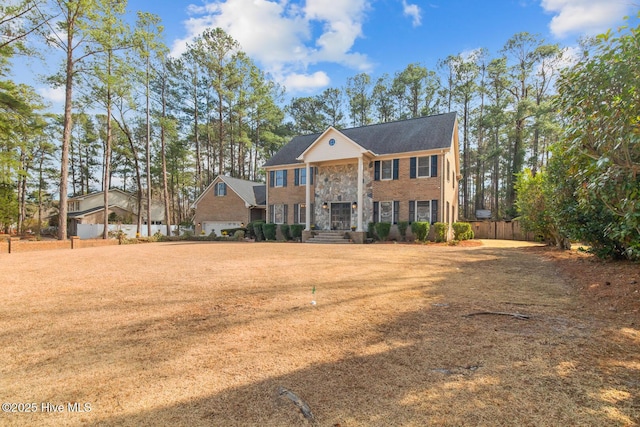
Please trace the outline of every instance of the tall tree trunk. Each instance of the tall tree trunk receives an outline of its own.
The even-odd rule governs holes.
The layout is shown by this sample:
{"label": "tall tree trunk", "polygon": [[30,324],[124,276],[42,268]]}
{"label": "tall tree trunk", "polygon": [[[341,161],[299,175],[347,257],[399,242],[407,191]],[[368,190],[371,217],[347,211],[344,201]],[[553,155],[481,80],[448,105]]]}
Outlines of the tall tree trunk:
{"label": "tall tree trunk", "polygon": [[[111,111],[112,107],[111,98],[111,86],[108,82],[106,89],[107,90],[106,97],[107,116],[106,119],[106,138],[104,154],[103,188],[104,202],[104,209],[103,222],[104,226],[103,231],[103,239],[108,239],[108,235],[109,231],[108,227],[109,207],[109,197],[110,179],[111,175],[110,170],[110,165],[112,145],[112,140]],[[111,51],[108,52],[107,75],[111,77],[111,67],[112,53]]]}
{"label": "tall tree trunk", "polygon": [[72,119],[72,97],[74,69],[73,52],[73,25],[71,28],[67,28],[66,70],[65,97],[64,117],[63,126],[63,137],[61,149],[61,171],[59,189],[59,205],[58,238],[61,240],[67,240],[67,226],[68,208],[67,204],[68,198],[68,171],[69,148],[71,139]]}
{"label": "tall tree trunk", "polygon": [[165,144],[165,133],[166,107],[166,78],[163,76],[161,91],[162,107],[162,114],[163,122],[160,129],[161,149],[162,173],[163,196],[164,200],[165,212],[166,235],[170,237],[171,233],[170,203],[167,179],[166,145]]}
{"label": "tall tree trunk", "polygon": [[147,196],[147,207],[146,211],[147,221],[147,237],[151,237],[152,226],[151,221],[151,203],[152,199],[151,176],[151,152],[150,136],[151,132],[150,123],[150,112],[149,73],[149,57],[147,57],[146,78],[146,170],[147,178],[146,176]]}

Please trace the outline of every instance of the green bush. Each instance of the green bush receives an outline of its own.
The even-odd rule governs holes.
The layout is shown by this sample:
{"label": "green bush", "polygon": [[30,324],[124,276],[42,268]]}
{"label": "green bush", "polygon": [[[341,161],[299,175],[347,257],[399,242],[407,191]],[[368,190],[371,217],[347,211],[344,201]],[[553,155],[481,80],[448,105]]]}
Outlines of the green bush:
{"label": "green bush", "polygon": [[236,230],[233,236],[234,240],[240,241],[244,240],[245,236],[245,231],[242,229]]}
{"label": "green bush", "polygon": [[448,224],[440,222],[436,222],[434,225],[435,235],[435,241],[438,242],[445,242],[447,239]]}
{"label": "green bush", "polygon": [[409,225],[410,224],[406,221],[399,221],[397,225],[399,233],[403,241],[406,240],[406,232]]}
{"label": "green bush", "polygon": [[426,241],[429,232],[430,226],[429,222],[413,222],[411,225],[411,229],[412,233],[417,241]]}
{"label": "green bush", "polygon": [[389,235],[391,226],[391,223],[385,222],[379,222],[375,224],[375,232],[378,237],[381,241],[386,241]]}
{"label": "green bush", "polygon": [[265,240],[269,240],[272,241],[276,240],[276,236],[277,224],[273,223],[264,223],[266,224],[262,224],[262,228],[264,235]]}
{"label": "green bush", "polygon": [[260,241],[264,240],[263,224],[264,226],[265,222],[261,220],[259,220],[259,221],[255,221],[251,223],[249,229],[254,231],[253,232],[252,236],[256,241]]}
{"label": "green bush", "polygon": [[367,237],[371,239],[375,239],[376,238],[375,229],[375,223],[371,222],[369,222],[367,228]]}
{"label": "green bush", "polygon": [[293,224],[289,226],[291,237],[294,239],[301,239],[302,235],[302,231],[303,231],[305,226],[301,224]]}
{"label": "green bush", "polygon": [[469,240],[474,238],[474,233],[472,229],[471,224],[466,222],[456,222],[452,224],[454,235],[454,239],[459,241],[464,240]]}
{"label": "green bush", "polygon": [[290,231],[290,226],[287,224],[281,224],[280,227],[280,231],[285,241],[291,240]]}

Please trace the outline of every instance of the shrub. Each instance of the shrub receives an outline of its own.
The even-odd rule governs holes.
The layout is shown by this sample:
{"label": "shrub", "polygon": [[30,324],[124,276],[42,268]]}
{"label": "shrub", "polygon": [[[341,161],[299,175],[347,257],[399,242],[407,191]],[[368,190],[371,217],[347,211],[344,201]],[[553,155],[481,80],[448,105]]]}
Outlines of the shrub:
{"label": "shrub", "polygon": [[247,229],[243,227],[235,227],[237,228],[233,228],[225,229],[221,230],[222,235],[234,236],[236,232],[241,230],[242,231],[247,232]]}
{"label": "shrub", "polygon": [[429,222],[413,222],[411,225],[411,229],[412,233],[417,241],[426,241],[429,232],[430,226]]}
{"label": "shrub", "polygon": [[241,229],[237,229],[239,230],[236,230],[233,236],[234,240],[241,241],[245,238],[245,231]]}
{"label": "shrub", "polygon": [[389,235],[391,226],[391,223],[385,222],[379,222],[375,224],[375,232],[378,237],[381,241],[386,241]]}
{"label": "shrub", "polygon": [[375,223],[371,222],[369,222],[367,228],[367,237],[371,239],[375,239],[376,238],[375,229]]}
{"label": "shrub", "polygon": [[472,229],[471,224],[466,222],[456,222],[452,224],[454,235],[454,239],[459,241],[462,240],[468,240],[474,238],[474,233]]}
{"label": "shrub", "polygon": [[262,232],[263,230],[265,240],[272,240],[270,241],[276,240],[276,234],[277,224],[273,223],[264,223],[266,224],[262,224]]}
{"label": "shrub", "polygon": [[445,242],[447,239],[448,224],[440,222],[436,222],[434,225],[435,235],[435,241],[438,242]]}
{"label": "shrub", "polygon": [[403,241],[406,240],[406,232],[409,225],[410,224],[406,221],[399,221],[397,225],[399,233],[402,238]]}
{"label": "shrub", "polygon": [[304,230],[304,226],[301,224],[293,224],[289,226],[290,230],[291,238],[296,239],[301,239],[302,235],[302,231]]}
{"label": "shrub", "polygon": [[287,241],[291,239],[290,232],[290,226],[287,224],[281,224],[280,227],[280,231],[282,235],[284,240]]}
{"label": "shrub", "polygon": [[253,225],[252,226],[248,228],[253,230],[253,235],[252,235],[255,239],[256,241],[260,241],[264,240],[263,225],[265,224],[264,221],[260,220],[261,221],[255,221],[249,225]]}

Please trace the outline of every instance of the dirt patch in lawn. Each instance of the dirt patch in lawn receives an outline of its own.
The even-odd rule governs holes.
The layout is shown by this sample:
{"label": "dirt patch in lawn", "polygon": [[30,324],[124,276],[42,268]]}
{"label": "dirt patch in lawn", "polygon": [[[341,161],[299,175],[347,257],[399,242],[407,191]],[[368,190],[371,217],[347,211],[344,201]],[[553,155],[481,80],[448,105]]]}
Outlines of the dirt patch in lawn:
{"label": "dirt patch in lawn", "polygon": [[324,245],[269,243],[167,243],[0,255],[3,298],[0,302],[0,400],[6,404],[0,416],[1,425],[276,425],[366,426],[375,425],[564,425],[633,426],[640,421],[640,281],[638,264],[604,263],[574,251],[565,253],[526,244],[483,241],[481,246],[391,245]]}

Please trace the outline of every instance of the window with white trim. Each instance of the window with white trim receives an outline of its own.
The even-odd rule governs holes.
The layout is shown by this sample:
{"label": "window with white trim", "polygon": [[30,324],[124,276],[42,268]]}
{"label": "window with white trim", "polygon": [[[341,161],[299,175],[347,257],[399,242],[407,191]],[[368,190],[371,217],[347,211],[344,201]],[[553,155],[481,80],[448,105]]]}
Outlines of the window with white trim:
{"label": "window with white trim", "polygon": [[384,222],[393,223],[394,214],[393,209],[394,205],[393,201],[380,201],[379,204],[379,222]]}
{"label": "window with white trim", "polygon": [[423,157],[417,157],[417,176],[420,177],[429,177],[431,176],[430,169],[431,160],[431,156],[425,156]]}
{"label": "window with white trim", "polygon": [[219,183],[216,183],[215,191],[215,195],[218,196],[226,196],[227,192],[226,191],[226,183],[222,182],[217,182]]}
{"label": "window with white trim", "polygon": [[275,187],[282,187],[284,186],[285,172],[284,170],[278,170],[276,171],[275,172]]}
{"label": "window with white trim", "polygon": [[427,222],[431,223],[431,201],[416,201],[415,204],[416,222]]}
{"label": "window with white trim", "polygon": [[285,221],[285,205],[283,204],[276,204],[272,205],[272,222],[278,224],[283,224]]}
{"label": "window with white trim", "polygon": [[384,180],[392,180],[393,178],[393,160],[384,160],[382,161],[381,162],[381,179]]}

